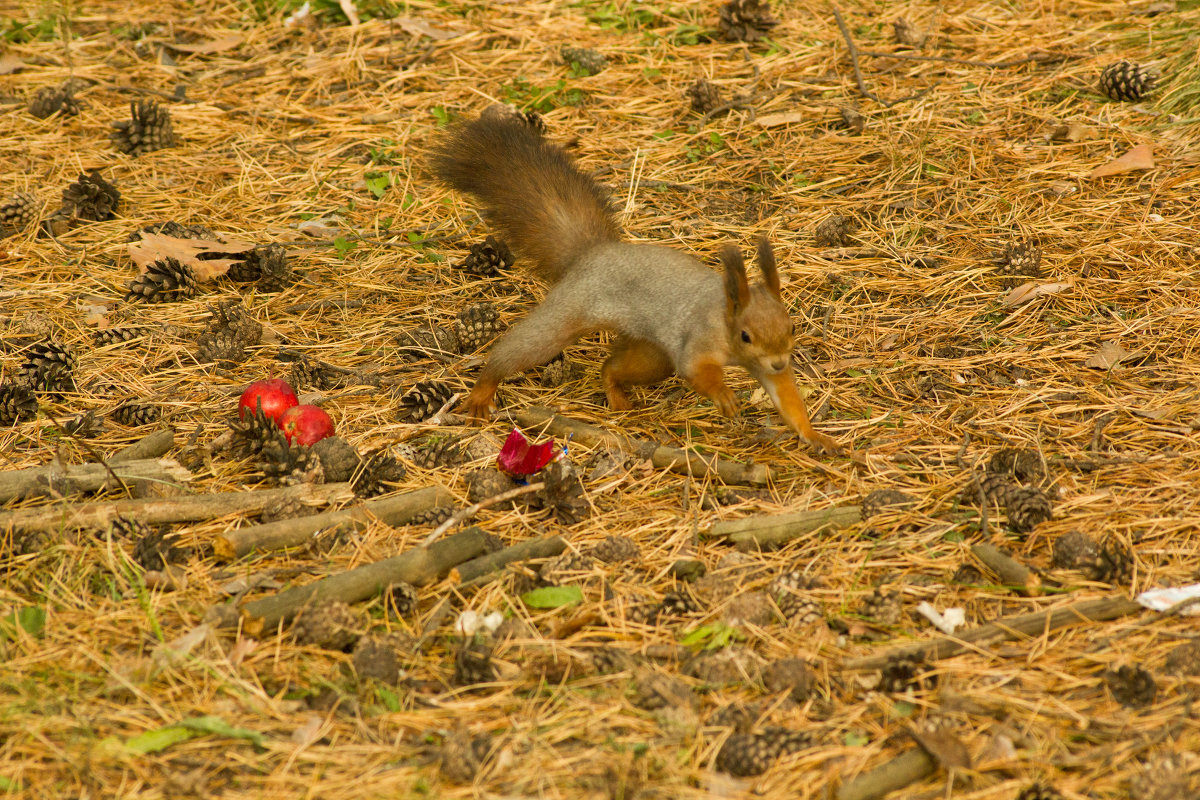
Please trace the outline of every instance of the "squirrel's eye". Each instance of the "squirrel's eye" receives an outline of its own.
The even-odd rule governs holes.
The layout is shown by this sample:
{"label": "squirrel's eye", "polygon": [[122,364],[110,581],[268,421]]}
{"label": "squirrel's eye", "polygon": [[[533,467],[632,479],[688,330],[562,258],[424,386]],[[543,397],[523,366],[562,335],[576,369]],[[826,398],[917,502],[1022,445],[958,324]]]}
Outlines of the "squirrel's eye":
{"label": "squirrel's eye", "polygon": [[751,341],[751,336],[747,330],[741,330],[741,338],[744,343],[749,344]]}

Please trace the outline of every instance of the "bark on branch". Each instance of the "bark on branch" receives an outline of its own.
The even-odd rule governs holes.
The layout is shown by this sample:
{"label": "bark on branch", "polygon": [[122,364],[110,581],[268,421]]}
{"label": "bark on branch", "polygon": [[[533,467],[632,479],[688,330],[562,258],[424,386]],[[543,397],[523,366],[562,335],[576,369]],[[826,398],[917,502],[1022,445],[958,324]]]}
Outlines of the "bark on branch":
{"label": "bark on branch", "polygon": [[268,506],[281,501],[295,499],[307,504],[318,505],[350,499],[353,495],[347,482],[328,484],[303,484],[283,488],[163,498],[130,499],[104,502],[66,503],[45,507],[0,513],[0,531],[11,529],[49,532],[88,529],[104,530],[118,516],[133,516],[151,525],[206,520],[229,515],[259,514]]}
{"label": "bark on branch", "polygon": [[708,538],[726,538],[739,546],[754,545],[763,548],[780,546],[788,541],[811,533],[847,527],[861,521],[860,506],[839,506],[830,508],[783,514],[764,515],[714,523],[703,537]]}
{"label": "bark on branch", "polygon": [[110,461],[108,466],[98,463],[71,465],[46,465],[0,473],[0,503],[41,491],[38,488],[60,482],[72,491],[94,491],[119,485],[114,480],[114,474],[118,479],[131,482],[140,480],[178,485],[191,479],[192,474],[173,459],[148,458],[136,460]]}
{"label": "bark on branch", "polygon": [[214,554],[219,561],[231,561],[256,551],[273,551],[303,545],[320,531],[336,527],[363,530],[375,517],[389,525],[401,525],[417,514],[450,502],[451,497],[448,491],[440,487],[429,487],[399,495],[370,501],[344,509],[246,527],[218,535],[213,542]]}
{"label": "bark on branch", "polygon": [[[358,602],[369,598],[394,583],[406,582],[416,586],[427,584],[446,574],[453,567],[483,554],[487,547],[488,536],[480,528],[472,527],[435,542],[427,547],[417,547],[387,559],[323,578],[307,585],[293,588],[244,604],[240,613],[243,629],[248,635],[258,637],[273,630],[281,623],[288,621],[309,604],[327,601]],[[214,620],[227,621],[228,617],[213,615]]]}
{"label": "bark on branch", "polygon": [[513,419],[522,426],[538,428],[557,436],[572,436],[585,444],[592,445],[602,443],[650,460],[655,467],[686,475],[697,476],[714,474],[727,484],[744,484],[763,485],[768,482],[770,473],[764,464],[744,464],[715,456],[705,456],[695,452],[628,437],[599,427],[561,416],[544,407],[531,407],[513,414]]}
{"label": "bark on branch", "polygon": [[558,555],[566,549],[566,540],[561,536],[548,536],[522,542],[464,563],[452,570],[450,574],[450,579],[460,584],[479,583],[507,565],[514,562],[548,557]]}
{"label": "bark on branch", "polygon": [[937,766],[933,758],[920,748],[915,748],[898,756],[869,772],[862,774],[839,788],[836,800],[876,800],[891,792],[905,787],[933,773]]}

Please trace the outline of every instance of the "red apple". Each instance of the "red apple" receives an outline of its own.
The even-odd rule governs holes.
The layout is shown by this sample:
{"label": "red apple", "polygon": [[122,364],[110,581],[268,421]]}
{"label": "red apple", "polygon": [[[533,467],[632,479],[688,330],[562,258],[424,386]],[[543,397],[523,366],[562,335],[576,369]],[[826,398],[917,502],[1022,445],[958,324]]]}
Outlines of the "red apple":
{"label": "red apple", "polygon": [[311,445],[335,433],[334,423],[327,413],[318,406],[306,404],[295,406],[286,410],[278,420],[278,424],[288,441],[293,444]]}
{"label": "red apple", "polygon": [[260,404],[265,416],[278,424],[280,417],[284,412],[298,404],[298,398],[292,387],[284,379],[266,379],[251,383],[241,395],[238,406],[239,419],[243,419],[249,414],[253,414]]}

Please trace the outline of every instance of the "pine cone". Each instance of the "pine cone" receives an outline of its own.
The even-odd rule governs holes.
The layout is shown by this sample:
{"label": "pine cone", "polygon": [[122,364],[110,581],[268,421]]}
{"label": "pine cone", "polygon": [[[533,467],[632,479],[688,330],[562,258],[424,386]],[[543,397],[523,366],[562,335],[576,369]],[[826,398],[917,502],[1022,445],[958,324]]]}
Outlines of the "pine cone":
{"label": "pine cone", "polygon": [[471,503],[476,503],[502,493],[516,488],[516,484],[511,477],[494,468],[487,468],[473,471],[467,475],[468,491],[468,498]]}
{"label": "pine cone", "polygon": [[481,642],[471,642],[460,647],[456,653],[455,664],[455,670],[452,681],[454,685],[462,687],[472,686],[477,684],[494,682],[498,677],[494,666],[491,662],[492,648]]}
{"label": "pine cone", "polygon": [[441,524],[456,512],[453,506],[437,506],[435,507],[418,513],[411,517],[406,524],[417,526],[436,526]]}
{"label": "pine cone", "polygon": [[502,271],[512,267],[514,260],[512,253],[506,245],[498,240],[493,235],[488,235],[484,242],[471,245],[468,254],[458,267],[469,274],[485,277],[494,277],[500,275]]}
{"label": "pine cone", "polygon": [[259,453],[258,468],[270,482],[282,485],[293,485],[301,483],[323,483],[325,479],[320,459],[309,446],[290,444],[278,428],[276,434],[264,442]]}
{"label": "pine cone", "polygon": [[608,60],[603,54],[593,49],[573,47],[564,44],[560,49],[560,53],[563,63],[578,70],[584,76],[594,75],[604,70],[608,65]]}
{"label": "pine cone", "polygon": [[172,302],[184,300],[194,297],[198,292],[197,278],[192,267],[168,256],[157,260],[148,265],[145,272],[130,281],[125,298],[128,302],[138,301],[153,302]]}
{"label": "pine cone", "polygon": [[125,325],[98,330],[93,337],[93,342],[96,347],[103,347],[115,344],[123,344],[139,338],[147,338],[152,331],[148,326],[133,325]]}
{"label": "pine cone", "polygon": [[860,503],[861,515],[863,519],[867,519],[880,513],[887,508],[912,506],[917,502],[915,498],[898,490],[882,489],[870,492]]}
{"label": "pine cone", "polygon": [[881,586],[876,588],[873,592],[862,600],[860,612],[863,616],[885,626],[892,626],[899,622],[903,614],[903,605],[900,593]]}
{"label": "pine cone", "polygon": [[1063,795],[1053,786],[1039,782],[1037,782],[1026,787],[1018,794],[1016,800],[1063,800]]}
{"label": "pine cone", "polygon": [[597,560],[604,563],[613,564],[629,561],[634,561],[640,559],[640,552],[636,543],[628,537],[617,535],[609,535],[603,541],[591,548],[590,555]]}
{"label": "pine cone", "polygon": [[403,422],[414,423],[424,421],[438,412],[450,399],[455,392],[449,385],[433,381],[419,381],[406,393],[399,398],[399,419]]}
{"label": "pine cone", "polygon": [[1141,765],[1129,780],[1129,800],[1194,800],[1200,796],[1200,774],[1195,774],[1196,756],[1190,752],[1162,754]]}
{"label": "pine cone", "polygon": [[330,601],[311,606],[302,611],[293,625],[292,632],[296,639],[302,644],[314,645],[320,648],[337,651],[349,651],[360,638],[359,619],[346,603],[338,601]]}
{"label": "pine cone", "polygon": [[682,616],[705,612],[706,606],[687,585],[665,592],[659,607],[659,613],[671,616]]}
{"label": "pine cone", "polygon": [[[229,423],[233,438],[233,451],[238,458],[258,455],[267,443],[282,437],[278,425],[264,414],[259,406],[254,412],[248,413],[242,418]],[[286,445],[286,440],[282,444],[275,447]]]}
{"label": "pine cone", "polygon": [[410,616],[417,607],[419,602],[419,597],[416,588],[407,582],[400,581],[388,585],[385,594],[388,602],[397,615],[403,617]]}
{"label": "pine cone", "polygon": [[978,505],[980,501],[979,491],[982,490],[985,502],[992,506],[1004,506],[1009,492],[1017,488],[1009,476],[1001,473],[986,472],[978,476],[978,488],[973,480],[967,483],[960,495],[960,500],[965,504]]}
{"label": "pine cone", "polygon": [[462,350],[466,352],[475,350],[495,337],[502,329],[497,311],[491,303],[479,303],[466,308],[458,315],[455,325],[455,332]]}
{"label": "pine cone", "polygon": [[196,357],[198,362],[205,363],[212,362],[226,369],[231,369],[245,362],[249,358],[245,343],[236,331],[223,329],[221,330],[208,330],[201,333],[197,339]]}
{"label": "pine cone", "polygon": [[1037,451],[1027,449],[1011,448],[1004,448],[995,452],[988,463],[988,471],[1005,475],[1021,483],[1038,483],[1046,476],[1041,457]]}
{"label": "pine cone", "polygon": [[791,570],[774,578],[767,587],[767,592],[774,600],[780,612],[789,626],[802,627],[824,619],[824,613],[821,604],[807,593],[818,584],[798,570]]}
{"label": "pine cone", "polygon": [[156,405],[135,400],[131,400],[122,403],[112,410],[109,416],[116,422],[125,427],[138,427],[151,424],[160,420],[162,415],[161,408]]}
{"label": "pine cone", "polygon": [[259,516],[259,522],[265,523],[308,516],[316,513],[313,507],[307,505],[296,498],[284,498],[273,502],[264,509]]}
{"label": "pine cone", "polygon": [[144,539],[156,530],[138,518],[123,515],[116,515],[111,522],[111,532],[113,537],[133,541]]}
{"label": "pine cone", "polygon": [[91,410],[78,414],[62,423],[63,430],[69,435],[81,438],[94,438],[100,435],[104,429],[103,422],[94,411]]}
{"label": "pine cone", "polygon": [[306,356],[302,356],[293,361],[289,376],[291,385],[298,389],[311,387],[320,390],[327,390],[341,387],[345,385],[345,376],[324,362]]}
{"label": "pine cone", "polygon": [[399,632],[391,632],[383,635],[362,636],[354,647],[352,662],[355,672],[360,679],[373,679],[389,685],[397,685],[402,675],[404,655],[411,651],[413,644],[411,637]]}
{"label": "pine cone", "polygon": [[621,648],[608,646],[601,646],[593,649],[588,656],[589,665],[596,675],[611,675],[632,669],[635,665],[635,661],[632,655]]}
{"label": "pine cone", "polygon": [[402,463],[390,453],[382,451],[368,454],[363,460],[362,468],[355,474],[352,483],[353,492],[361,498],[375,497],[393,490],[388,484],[402,482],[407,472]]}
{"label": "pine cone", "polygon": [[770,3],[766,0],[730,0],[721,7],[719,13],[718,28],[723,37],[728,41],[736,41],[753,42],[766,36],[768,31],[780,22],[772,16]]}
{"label": "pine cone", "polygon": [[566,458],[559,458],[549,464],[539,473],[539,477],[545,482],[545,486],[535,494],[541,507],[550,509],[560,524],[569,525],[577,523],[589,514],[590,508],[585,498],[582,483],[573,465]]}
{"label": "pine cone", "polygon": [[39,89],[30,103],[28,109],[30,114],[40,119],[45,119],[58,112],[63,117],[77,115],[81,109],[80,102],[74,97],[74,93],[69,83],[59,87],[44,87]]}
{"label": "pine cone", "polygon": [[704,78],[699,78],[688,86],[685,92],[685,96],[688,100],[692,109],[698,113],[705,114],[722,105],[723,100],[718,86]]}
{"label": "pine cone", "polygon": [[1089,578],[1120,586],[1130,586],[1133,582],[1135,563],[1132,551],[1118,540],[1110,539],[1101,547],[1099,555],[1089,567],[1085,567],[1085,571]]}
{"label": "pine cone", "polygon": [[59,214],[73,220],[77,219],[96,221],[103,221],[113,218],[121,196],[116,188],[101,177],[99,170],[91,170],[88,174],[81,174],[76,182],[69,185],[62,193],[62,207]]}
{"label": "pine cone", "polygon": [[820,222],[816,227],[815,232],[816,243],[820,246],[827,247],[845,247],[854,243],[851,237],[857,227],[853,218],[847,215],[833,214]]}
{"label": "pine cone", "polygon": [[0,382],[0,426],[11,426],[25,420],[35,419],[38,411],[38,400],[28,387],[17,383],[7,382]]}
{"label": "pine cone", "polygon": [[816,679],[805,660],[797,658],[776,660],[763,669],[762,677],[764,686],[770,693],[780,693],[786,691],[791,699],[796,702],[803,702],[808,699]]}
{"label": "pine cone", "polygon": [[767,727],[759,734],[735,733],[729,737],[716,757],[715,765],[718,770],[736,777],[747,777],[763,774],[779,757],[813,746],[811,733],[776,727]]}
{"label": "pine cone", "polygon": [[1112,100],[1119,101],[1137,101],[1142,99],[1155,89],[1157,78],[1154,72],[1126,60],[1121,60],[1106,67],[1101,74],[1099,84],[1101,92]]}
{"label": "pine cone", "polygon": [[51,339],[56,331],[55,324],[49,315],[38,311],[29,311],[21,318],[21,329],[24,333],[44,339]]}
{"label": "pine cone", "polygon": [[458,437],[448,436],[434,436],[423,440],[413,454],[412,459],[413,463],[420,468],[428,470],[456,466],[462,463],[464,459],[464,452],[462,440]]}
{"label": "pine cone", "polygon": [[74,354],[69,348],[55,341],[46,341],[34,344],[29,348],[21,365],[21,381],[33,391],[51,394],[58,394],[75,391],[74,370],[77,362]]}
{"label": "pine cone", "polygon": [[430,324],[423,327],[402,331],[396,335],[396,343],[401,350],[401,354],[412,359],[431,357],[445,357],[460,351],[461,347],[457,337],[453,330]]}
{"label": "pine cone", "polygon": [[1071,531],[1059,536],[1054,542],[1052,550],[1052,565],[1057,568],[1086,570],[1095,566],[1100,558],[1100,548],[1095,541],[1085,534],[1079,531]]}
{"label": "pine cone", "polygon": [[[1009,243],[1004,251],[997,256],[998,273],[1010,283],[1017,284],[1029,279],[1038,279],[1043,277],[1044,273],[1041,267],[1041,250],[1036,240],[1029,239]],[[1040,468],[1040,457],[1037,464]]]}
{"label": "pine cone", "polygon": [[226,275],[232,280],[243,283],[254,282],[259,291],[270,293],[282,291],[293,284],[296,278],[285,248],[280,244],[259,245],[240,257],[230,268]]}
{"label": "pine cone", "polygon": [[1169,653],[1165,661],[1164,672],[1185,676],[1200,676],[1200,640],[1194,640],[1177,646]]}
{"label": "pine cone", "polygon": [[0,205],[0,238],[15,235],[32,226],[37,222],[41,212],[42,204],[33,193],[19,192],[13,195],[6,201]]}
{"label": "pine cone", "polygon": [[577,378],[579,371],[573,363],[566,359],[561,353],[542,368],[540,383],[543,387],[551,388],[559,386]]}
{"label": "pine cone", "polygon": [[148,224],[129,234],[128,242],[139,242],[142,238],[142,234],[155,234],[184,239],[218,240],[217,235],[208,227],[201,225],[183,225],[177,222],[168,220]]}
{"label": "pine cone", "polygon": [[312,452],[320,461],[325,482],[337,483],[350,481],[362,467],[362,460],[355,448],[340,436],[328,436],[311,446]]}
{"label": "pine cone", "polygon": [[1010,489],[1005,496],[1005,505],[1009,524],[1016,532],[1025,533],[1030,531],[1039,524],[1051,518],[1051,506],[1049,498],[1043,490],[1034,486],[1021,486]]}
{"label": "pine cone", "polygon": [[927,665],[922,656],[901,654],[889,657],[888,662],[881,671],[880,691],[892,693],[904,693],[911,690],[920,691],[935,688],[938,678],[933,672],[933,668]]}
{"label": "pine cone", "polygon": [[143,100],[130,102],[131,119],[112,123],[113,131],[110,136],[115,146],[119,151],[136,157],[147,152],[174,146],[175,140],[172,124],[168,110],[153,100]]}
{"label": "pine cone", "polygon": [[1143,708],[1154,703],[1157,692],[1157,687],[1152,674],[1145,670],[1131,665],[1124,665],[1115,670],[1106,671],[1104,675],[1105,681],[1114,699],[1122,705],[1131,708]]}
{"label": "pine cone", "polygon": [[[178,547],[171,543],[175,537],[167,533],[166,529],[159,527],[152,527],[139,522],[134,522],[122,530],[122,535],[137,537],[133,551],[133,559],[147,571],[162,570],[167,564],[182,563],[190,553],[188,549]],[[119,524],[114,520],[114,533]]]}
{"label": "pine cone", "polygon": [[571,550],[568,550],[551,559],[541,566],[539,575],[543,583],[549,585],[563,585],[579,579],[582,573],[586,573],[592,570],[594,562],[589,555]]}
{"label": "pine cone", "polygon": [[440,770],[443,776],[452,782],[462,784],[472,784],[481,768],[486,763],[492,749],[490,738],[485,735],[470,737],[462,733],[456,733],[447,737],[442,744]]}
{"label": "pine cone", "polygon": [[922,46],[926,38],[926,34],[922,31],[918,29],[910,22],[906,18],[900,17],[893,21],[893,34],[896,42],[903,45],[911,47],[918,48]]}
{"label": "pine cone", "polygon": [[252,317],[243,304],[241,300],[222,300],[215,306],[208,306],[210,317],[207,323],[208,331],[229,331],[236,335],[246,346],[256,345],[261,341],[263,326]]}

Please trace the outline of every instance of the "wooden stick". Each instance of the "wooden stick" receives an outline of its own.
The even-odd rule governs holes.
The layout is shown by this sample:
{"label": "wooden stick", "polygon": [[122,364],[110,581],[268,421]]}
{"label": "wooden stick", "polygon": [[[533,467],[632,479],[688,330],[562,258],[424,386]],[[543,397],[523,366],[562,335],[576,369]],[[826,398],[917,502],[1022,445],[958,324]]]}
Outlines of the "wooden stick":
{"label": "wooden stick", "polygon": [[742,484],[765,485],[771,477],[768,468],[760,464],[746,465],[715,456],[707,457],[695,452],[635,439],[556,414],[548,408],[535,406],[513,414],[513,419],[523,427],[542,428],[545,432],[558,436],[572,436],[585,444],[606,444],[651,460],[654,466],[682,474],[696,476],[715,473],[726,484]]}
{"label": "wooden stick", "polygon": [[145,459],[159,458],[171,449],[175,442],[175,432],[171,429],[161,429],[150,434],[120,450],[107,460],[109,464],[125,463]]}
{"label": "wooden stick", "polygon": [[764,515],[714,523],[703,538],[727,538],[739,546],[752,544],[761,547],[779,546],[790,540],[810,533],[847,527],[861,521],[860,506],[835,506],[830,508],[785,514]]}
{"label": "wooden stick", "polygon": [[452,567],[481,555],[486,550],[488,535],[475,526],[434,543],[428,547],[417,547],[387,559],[326,577],[304,586],[290,588],[279,593],[250,602],[242,606],[240,618],[245,632],[252,637],[273,631],[280,623],[288,621],[309,604],[324,601],[356,602],[367,599],[394,583],[405,582],[415,585],[424,585],[446,574]]}
{"label": "wooden stick", "polygon": [[837,794],[837,800],[876,800],[891,792],[905,787],[933,773],[936,768],[936,762],[921,748],[914,748],[841,786]]}
{"label": "wooden stick", "polygon": [[1004,554],[995,546],[986,543],[982,543],[971,546],[972,552],[978,559],[998,576],[1002,584],[1017,588],[1024,593],[1033,594],[1038,593],[1042,586],[1040,578],[1030,569],[1014,559]]}
{"label": "wooden stick", "polygon": [[69,504],[0,513],[0,530],[14,529],[51,532],[84,529],[104,530],[118,516],[133,516],[151,525],[213,519],[228,515],[255,514],[280,501],[294,499],[314,505],[349,499],[353,496],[348,483],[304,484],[284,488],[164,498],[131,499],[115,501]]}
{"label": "wooden stick", "polygon": [[483,509],[521,496],[539,491],[545,487],[545,481],[518,487],[487,498],[457,512],[437,526],[421,543],[425,546],[431,544],[439,538],[445,532]]}
{"label": "wooden stick", "polygon": [[183,483],[191,479],[191,473],[172,459],[159,459],[151,458],[114,463],[110,461],[108,466],[96,463],[62,466],[47,465],[0,473],[0,503],[23,496],[51,478],[64,480],[75,491],[93,491],[111,486],[115,483],[110,470],[120,479],[129,481],[144,480],[175,484]]}
{"label": "wooden stick", "polygon": [[486,581],[482,579],[491,577],[499,570],[510,563],[553,556],[566,550],[566,540],[561,536],[547,536],[525,541],[461,564],[450,572],[450,579],[458,583],[475,585]]}
{"label": "wooden stick", "polygon": [[303,545],[320,531],[336,527],[362,531],[375,517],[389,525],[403,524],[417,514],[450,501],[451,497],[448,491],[440,487],[429,487],[391,497],[365,502],[349,508],[296,518],[250,526],[220,534],[213,541],[214,555],[218,561],[231,561],[254,552],[275,551]]}
{"label": "wooden stick", "polygon": [[964,631],[954,636],[940,636],[934,640],[890,649],[885,653],[844,661],[840,669],[854,671],[880,669],[892,658],[904,656],[922,656],[931,660],[948,657],[972,649],[983,643],[1043,634],[1062,627],[1079,623],[1105,621],[1147,610],[1137,602],[1120,597],[1108,597],[1077,602],[1061,608],[1009,617]]}

